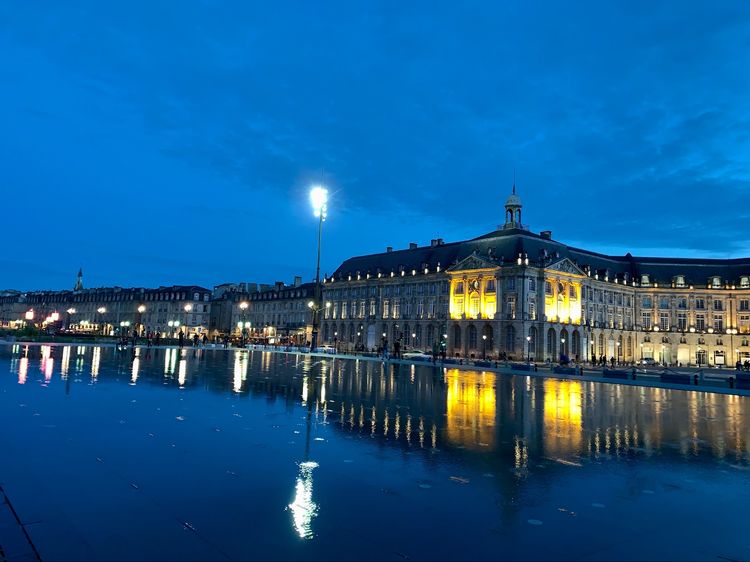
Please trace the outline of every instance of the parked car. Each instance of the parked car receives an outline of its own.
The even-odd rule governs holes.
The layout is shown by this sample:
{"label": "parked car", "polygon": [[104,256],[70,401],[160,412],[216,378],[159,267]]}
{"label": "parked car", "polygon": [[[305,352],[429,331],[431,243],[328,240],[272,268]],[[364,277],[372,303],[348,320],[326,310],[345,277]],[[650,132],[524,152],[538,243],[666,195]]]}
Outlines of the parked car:
{"label": "parked car", "polygon": [[432,355],[427,353],[423,351],[418,351],[414,351],[404,352],[401,357],[406,360],[419,361],[432,361]]}
{"label": "parked car", "polygon": [[654,366],[658,363],[652,358],[643,358],[640,363],[644,366]]}

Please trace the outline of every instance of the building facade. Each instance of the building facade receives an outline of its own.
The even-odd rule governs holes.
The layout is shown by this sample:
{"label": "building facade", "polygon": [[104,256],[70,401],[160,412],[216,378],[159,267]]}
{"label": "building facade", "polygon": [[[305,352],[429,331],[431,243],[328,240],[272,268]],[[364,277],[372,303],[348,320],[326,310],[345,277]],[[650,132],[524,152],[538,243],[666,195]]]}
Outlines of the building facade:
{"label": "building facade", "polygon": [[312,326],[312,310],[309,305],[314,296],[314,283],[302,283],[301,277],[295,277],[293,285],[277,282],[273,285],[251,284],[243,283],[217,286],[214,290],[210,325],[211,335],[220,337],[228,335],[234,338],[240,338],[244,335],[247,340],[260,343],[288,343],[296,345],[303,345],[310,341]]}
{"label": "building facade", "polygon": [[0,326],[13,327],[31,323],[45,327],[106,335],[157,332],[165,336],[175,336],[181,331],[188,335],[197,334],[201,335],[207,331],[210,312],[210,290],[197,286],[163,286],[155,289],[115,287],[84,289],[80,273],[75,288],[70,291],[45,291],[17,292],[0,297]]}
{"label": "building facade", "polygon": [[630,255],[610,256],[571,247],[553,240],[551,232],[532,233],[522,224],[522,204],[514,188],[505,205],[505,223],[494,231],[464,242],[446,243],[439,238],[422,247],[412,243],[408,249],[350,258],[323,282],[321,337],[325,343],[378,348],[384,339],[427,351],[446,347],[448,354],[474,358],[507,356],[515,360],[556,361],[562,353],[572,360],[613,359],[620,364],[651,358],[662,364],[720,366],[750,359],[750,259],[641,258]]}

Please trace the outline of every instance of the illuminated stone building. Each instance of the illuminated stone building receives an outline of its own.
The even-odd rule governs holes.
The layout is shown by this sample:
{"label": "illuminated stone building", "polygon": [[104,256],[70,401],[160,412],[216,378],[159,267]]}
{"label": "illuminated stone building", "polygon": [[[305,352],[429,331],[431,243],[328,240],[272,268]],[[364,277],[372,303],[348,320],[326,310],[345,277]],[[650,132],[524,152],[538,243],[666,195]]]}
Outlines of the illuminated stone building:
{"label": "illuminated stone building", "polygon": [[661,363],[689,365],[732,365],[737,360],[750,359],[750,259],[641,258],[630,255],[610,256],[569,246],[552,239],[551,231],[531,232],[522,222],[522,203],[514,188],[505,205],[505,223],[493,231],[467,241],[446,243],[440,238],[423,247],[412,243],[408,249],[350,258],[324,280],[321,334],[324,342],[378,348],[385,334],[390,344],[399,339],[405,346],[429,350],[444,343],[450,355],[498,357],[502,352],[514,359],[557,360],[561,353],[583,361],[603,357],[625,363],[651,357]]}
{"label": "illuminated stone building", "polygon": [[7,327],[16,327],[24,323],[45,327],[106,335],[137,331],[141,334],[148,332],[159,332],[163,335],[176,335],[181,329],[185,334],[204,333],[207,329],[210,312],[210,290],[197,286],[163,286],[156,288],[133,288],[111,287],[84,289],[80,270],[75,287],[72,291],[40,291],[18,292],[0,297],[0,325]]}

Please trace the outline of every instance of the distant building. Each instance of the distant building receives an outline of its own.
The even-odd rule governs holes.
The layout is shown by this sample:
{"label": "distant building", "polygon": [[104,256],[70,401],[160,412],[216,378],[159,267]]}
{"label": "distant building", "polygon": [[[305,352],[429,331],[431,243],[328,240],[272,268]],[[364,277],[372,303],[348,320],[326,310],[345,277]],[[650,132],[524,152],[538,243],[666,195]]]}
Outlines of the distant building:
{"label": "distant building", "polygon": [[[0,325],[7,327],[16,326],[20,323],[51,324],[60,329],[111,335],[136,331],[140,334],[158,332],[164,335],[175,335],[181,330],[187,334],[207,332],[210,313],[210,290],[199,286],[163,286],[156,288],[129,288],[113,287],[86,289],[81,288],[70,291],[32,291],[0,296]],[[75,287],[83,287],[82,272],[79,271]]]}
{"label": "distant building", "polygon": [[551,231],[532,233],[522,223],[522,204],[514,188],[505,205],[505,222],[498,229],[467,241],[448,243],[439,238],[424,246],[413,244],[407,249],[349,258],[323,282],[321,341],[345,346],[378,347],[386,337],[390,346],[397,339],[405,346],[428,350],[446,348],[448,354],[473,357],[506,355],[514,359],[558,360],[561,354],[582,360],[604,357],[625,363],[647,357],[668,364],[723,365],[750,358],[750,259],[641,258],[630,255],[610,256],[568,246],[552,239]]}

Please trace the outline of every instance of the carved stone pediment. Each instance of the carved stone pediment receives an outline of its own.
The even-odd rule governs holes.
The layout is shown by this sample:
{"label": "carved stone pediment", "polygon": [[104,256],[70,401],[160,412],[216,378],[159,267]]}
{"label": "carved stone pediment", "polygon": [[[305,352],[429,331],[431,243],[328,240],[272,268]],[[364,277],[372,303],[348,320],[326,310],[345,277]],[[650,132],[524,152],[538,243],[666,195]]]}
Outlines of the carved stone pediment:
{"label": "carved stone pediment", "polygon": [[547,266],[545,269],[553,271],[558,271],[564,273],[586,276],[586,273],[577,266],[570,260],[567,258],[563,258],[558,261]]}
{"label": "carved stone pediment", "polygon": [[456,264],[447,269],[448,272],[454,272],[478,270],[495,269],[499,268],[498,264],[480,256],[475,252],[465,258]]}

